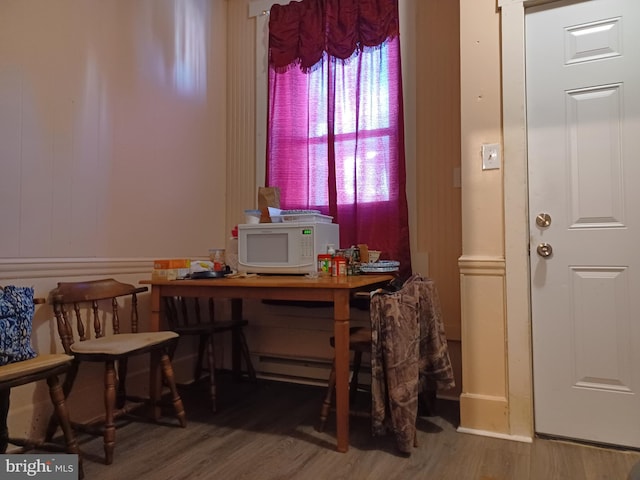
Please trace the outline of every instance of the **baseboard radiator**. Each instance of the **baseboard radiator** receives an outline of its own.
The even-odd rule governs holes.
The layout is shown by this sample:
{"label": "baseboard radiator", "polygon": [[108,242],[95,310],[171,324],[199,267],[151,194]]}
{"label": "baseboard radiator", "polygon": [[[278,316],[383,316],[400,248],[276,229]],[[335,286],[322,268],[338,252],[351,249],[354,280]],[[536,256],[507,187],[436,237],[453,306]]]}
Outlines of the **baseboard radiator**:
{"label": "baseboard radiator", "polygon": [[[314,358],[292,357],[270,354],[256,353],[252,353],[252,361],[258,377],[272,380],[326,386],[332,365],[331,360]],[[370,369],[366,363],[362,367],[361,373],[359,376],[359,383],[366,384],[370,383]]]}
{"label": "baseboard radiator", "polygon": [[331,367],[331,361],[326,359],[282,356],[275,354],[251,353],[252,361],[258,377],[268,379],[307,384],[320,385],[326,386]]}
{"label": "baseboard radiator", "polygon": [[[290,357],[271,354],[252,353],[251,355],[253,364],[258,378],[312,385],[326,386],[331,368],[331,360],[312,358]],[[358,383],[365,388],[370,385],[371,379],[371,372],[367,361],[364,361],[362,367]],[[437,392],[437,398],[456,401],[460,401],[458,397],[453,395],[449,395],[445,392]]]}

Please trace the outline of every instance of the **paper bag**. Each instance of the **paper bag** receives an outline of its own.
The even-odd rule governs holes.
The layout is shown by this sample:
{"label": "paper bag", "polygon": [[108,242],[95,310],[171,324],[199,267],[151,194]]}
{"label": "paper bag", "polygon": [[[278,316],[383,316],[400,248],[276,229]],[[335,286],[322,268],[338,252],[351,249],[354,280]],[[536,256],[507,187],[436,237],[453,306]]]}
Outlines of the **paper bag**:
{"label": "paper bag", "polygon": [[258,192],[258,207],[261,212],[260,223],[271,223],[272,221],[267,207],[280,208],[280,187],[259,187]]}

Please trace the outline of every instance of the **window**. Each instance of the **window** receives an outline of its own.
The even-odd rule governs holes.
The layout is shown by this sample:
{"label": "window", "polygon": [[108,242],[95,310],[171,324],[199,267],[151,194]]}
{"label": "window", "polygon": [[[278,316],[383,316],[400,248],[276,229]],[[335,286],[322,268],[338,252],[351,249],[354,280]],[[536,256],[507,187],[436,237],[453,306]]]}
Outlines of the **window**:
{"label": "window", "polygon": [[[271,73],[270,78],[279,75],[272,83],[277,85],[277,92],[270,88],[270,152],[267,174],[270,184],[277,185],[282,189],[282,198],[288,208],[329,208],[329,148],[334,149],[337,205],[388,201],[398,194],[391,179],[397,174],[392,155],[396,152],[392,145],[397,142],[397,124],[392,119],[389,86],[389,46],[385,44],[379,48],[360,53],[363,57],[344,62],[323,62],[321,67],[306,74],[297,69],[291,69],[281,74]],[[330,84],[336,95],[329,99]]]}
{"label": "window", "polygon": [[[368,57],[369,61],[359,62],[353,61],[342,65],[336,76],[336,90],[341,94],[336,98],[335,113],[335,137],[333,141],[336,149],[336,161],[337,201],[338,205],[384,201],[388,201],[390,193],[389,176],[390,162],[388,157],[390,140],[394,133],[390,125],[389,112],[388,72],[386,58],[388,49],[383,45],[379,52],[373,51],[361,54]],[[312,127],[310,135],[312,168],[326,175],[327,156],[326,147],[328,143],[327,100],[327,76],[323,70],[317,70],[309,73],[311,104],[320,106],[317,118],[310,121]],[[318,195],[312,198],[312,203],[329,207],[325,196]],[[357,90],[364,87],[369,90],[363,97],[374,101],[358,102]],[[359,70],[363,64],[367,66],[367,71],[360,74]],[[361,128],[358,127],[359,121],[358,114],[364,120]],[[316,185],[317,191],[322,191],[322,185]],[[318,181],[322,181],[322,176],[318,176]]]}
{"label": "window", "polygon": [[341,246],[367,242],[372,248],[383,250],[383,258],[400,260],[406,271],[410,271],[408,220],[405,186],[403,119],[399,37],[397,33],[397,0],[378,0],[374,2],[341,1],[338,10],[335,2],[301,0],[301,2],[272,6],[269,24],[268,121],[267,142],[266,185],[280,187],[282,208],[291,209],[317,209],[332,216],[340,226]]}

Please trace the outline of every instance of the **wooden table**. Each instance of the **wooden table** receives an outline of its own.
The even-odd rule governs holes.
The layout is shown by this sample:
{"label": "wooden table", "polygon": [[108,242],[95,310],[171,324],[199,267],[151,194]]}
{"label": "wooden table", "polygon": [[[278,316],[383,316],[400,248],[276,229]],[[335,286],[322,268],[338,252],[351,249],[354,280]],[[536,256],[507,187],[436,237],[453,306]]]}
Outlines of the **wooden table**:
{"label": "wooden table", "polygon": [[303,301],[325,301],[333,303],[336,371],[336,416],[337,448],[338,452],[347,452],[349,444],[349,362],[350,358],[349,341],[350,299],[355,292],[372,290],[392,280],[393,275],[368,275],[308,278],[301,276],[260,276],[244,278],[232,278],[162,281],[143,280],[139,283],[151,285],[151,330],[159,330],[164,306],[161,297],[170,296],[228,298],[232,300],[232,315],[234,319],[242,319],[242,299],[249,298],[258,299]]}

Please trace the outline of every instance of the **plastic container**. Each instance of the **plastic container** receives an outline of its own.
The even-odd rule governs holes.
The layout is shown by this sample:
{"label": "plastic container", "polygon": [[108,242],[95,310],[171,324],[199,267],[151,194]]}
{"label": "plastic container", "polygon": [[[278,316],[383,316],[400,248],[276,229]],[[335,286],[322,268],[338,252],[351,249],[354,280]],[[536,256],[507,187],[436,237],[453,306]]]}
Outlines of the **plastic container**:
{"label": "plastic container", "polygon": [[319,214],[282,214],[278,216],[284,222],[290,223],[301,222],[324,223],[332,223],[333,217]]}
{"label": "plastic container", "polygon": [[256,224],[260,222],[261,215],[261,211],[259,210],[246,210],[244,211],[245,217],[245,223],[248,224]]}

